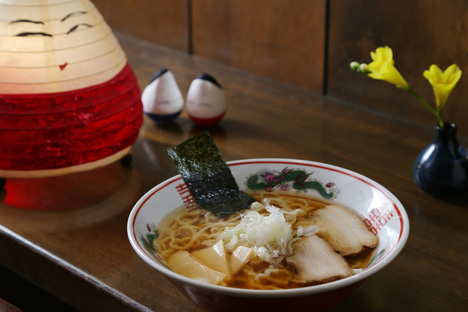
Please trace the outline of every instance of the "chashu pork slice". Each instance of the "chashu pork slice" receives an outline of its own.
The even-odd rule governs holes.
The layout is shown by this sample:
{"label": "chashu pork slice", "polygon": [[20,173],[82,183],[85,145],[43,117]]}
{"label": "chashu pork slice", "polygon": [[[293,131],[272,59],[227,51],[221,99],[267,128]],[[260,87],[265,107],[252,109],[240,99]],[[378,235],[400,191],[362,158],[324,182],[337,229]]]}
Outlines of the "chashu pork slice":
{"label": "chashu pork slice", "polygon": [[353,211],[345,207],[336,205],[330,205],[317,210],[307,216],[305,220],[309,224],[318,226],[319,230],[317,234],[328,242],[334,250],[338,252],[343,256],[355,254],[360,252],[366,247],[375,247],[378,241],[376,236],[372,233]]}
{"label": "chashu pork slice", "polygon": [[335,252],[328,243],[316,235],[300,238],[296,243],[293,255],[285,258],[286,262],[293,265],[299,274],[292,280],[297,283],[322,283],[331,281],[350,276],[352,273],[351,269],[342,256]]}

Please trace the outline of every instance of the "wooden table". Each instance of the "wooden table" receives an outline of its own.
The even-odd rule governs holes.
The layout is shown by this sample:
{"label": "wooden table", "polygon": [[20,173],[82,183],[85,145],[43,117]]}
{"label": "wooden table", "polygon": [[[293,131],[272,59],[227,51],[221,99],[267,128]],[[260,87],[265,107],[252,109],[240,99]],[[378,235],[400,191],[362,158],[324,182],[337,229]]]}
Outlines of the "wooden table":
{"label": "wooden table", "polygon": [[[338,307],[335,311],[468,311],[468,196],[455,199],[437,199],[421,191],[412,181],[412,164],[420,150],[431,141],[435,130],[354,105],[351,98],[348,102],[337,101],[293,87],[264,79],[214,63],[120,35],[121,42],[143,89],[155,71],[165,67],[173,72],[184,95],[193,79],[201,72],[210,73],[223,85],[229,106],[228,113],[219,125],[208,129],[226,160],[268,157],[296,158],[329,163],[358,172],[382,184],[398,197],[407,210],[411,223],[409,240],[403,251],[391,264],[371,278]],[[130,168],[121,167],[119,162],[94,171],[60,177],[32,180],[6,180],[13,194],[1,190],[0,221],[0,264],[14,270],[82,311],[101,311],[151,310],[156,311],[200,311],[162,276],[142,261],[131,248],[126,235],[126,219],[136,200],[155,185],[177,173],[165,150],[202,131],[183,114],[173,125],[158,126],[146,119],[139,138],[132,148],[133,161]],[[12,207],[9,203],[40,207],[48,210],[35,210]],[[467,137],[460,137],[460,142],[468,147]]]}

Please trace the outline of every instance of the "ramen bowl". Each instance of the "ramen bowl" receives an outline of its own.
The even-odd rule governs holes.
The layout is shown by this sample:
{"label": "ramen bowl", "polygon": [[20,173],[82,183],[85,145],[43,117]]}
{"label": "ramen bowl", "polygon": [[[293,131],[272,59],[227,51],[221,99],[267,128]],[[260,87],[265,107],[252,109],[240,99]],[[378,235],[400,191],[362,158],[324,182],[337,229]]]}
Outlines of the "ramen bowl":
{"label": "ramen bowl", "polygon": [[405,209],[394,195],[378,183],[358,173],[342,168],[327,164],[309,161],[290,159],[249,159],[227,162],[240,189],[248,192],[260,189],[270,192],[275,191],[291,192],[295,194],[304,194],[337,202],[354,210],[367,226],[378,238],[378,242],[366,267],[359,272],[345,278],[323,284],[299,288],[279,290],[256,290],[227,287],[214,285],[187,278],[174,272],[167,267],[152,242],[158,230],[158,226],[163,218],[180,206],[193,204],[191,197],[180,175],[170,178],[151,189],[136,203],[129,216],[127,227],[128,238],[136,253],[150,266],[155,269],[173,283],[192,301],[206,311],[329,311],[342,301],[365,280],[392,262],[405,245],[409,234],[409,221]]}

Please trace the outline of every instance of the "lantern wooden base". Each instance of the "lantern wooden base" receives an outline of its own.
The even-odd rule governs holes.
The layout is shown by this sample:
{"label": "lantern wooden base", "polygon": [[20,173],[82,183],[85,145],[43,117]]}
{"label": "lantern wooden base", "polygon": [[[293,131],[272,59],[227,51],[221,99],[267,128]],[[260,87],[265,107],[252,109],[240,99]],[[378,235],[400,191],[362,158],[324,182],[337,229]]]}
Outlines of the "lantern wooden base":
{"label": "lantern wooden base", "polygon": [[35,170],[21,170],[0,170],[0,177],[17,178],[38,178],[58,176],[68,174],[91,170],[108,165],[109,164],[125,157],[130,151],[130,147],[127,148],[108,157],[89,163],[68,167],[55,169]]}

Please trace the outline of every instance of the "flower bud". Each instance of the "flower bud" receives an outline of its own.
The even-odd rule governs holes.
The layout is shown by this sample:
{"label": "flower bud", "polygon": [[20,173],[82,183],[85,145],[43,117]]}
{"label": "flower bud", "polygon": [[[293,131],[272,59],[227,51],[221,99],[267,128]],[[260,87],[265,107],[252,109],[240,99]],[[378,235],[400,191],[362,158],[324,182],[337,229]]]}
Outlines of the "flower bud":
{"label": "flower bud", "polygon": [[357,62],[354,61],[350,63],[350,68],[355,71],[360,71],[360,64]]}
{"label": "flower bud", "polygon": [[359,71],[363,73],[367,73],[371,71],[368,69],[368,65],[366,63],[362,63],[361,65],[360,63],[359,70]]}

